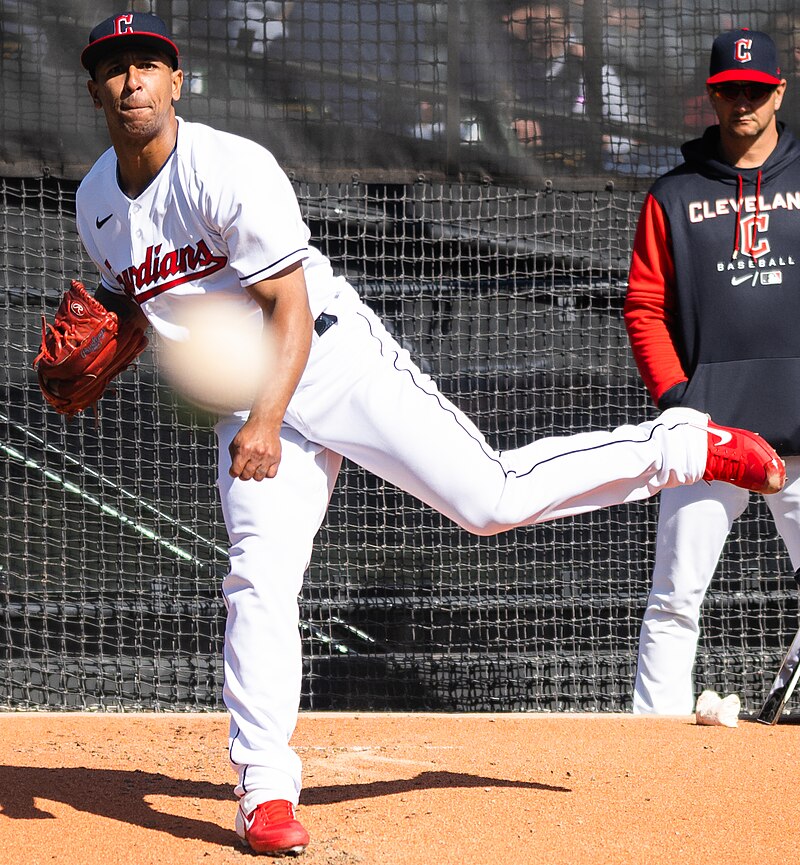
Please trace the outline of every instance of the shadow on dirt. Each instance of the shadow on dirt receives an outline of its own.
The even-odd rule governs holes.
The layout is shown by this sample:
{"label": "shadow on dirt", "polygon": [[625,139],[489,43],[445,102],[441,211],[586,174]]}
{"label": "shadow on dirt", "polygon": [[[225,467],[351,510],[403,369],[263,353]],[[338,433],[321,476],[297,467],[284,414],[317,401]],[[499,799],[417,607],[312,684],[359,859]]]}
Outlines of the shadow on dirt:
{"label": "shadow on dirt", "polygon": [[497,789],[506,788],[529,789],[563,793],[572,791],[568,788],[531,781],[520,781],[443,771],[426,771],[412,778],[349,784],[310,786],[302,791],[300,801],[301,805],[323,805],[404,793],[420,790],[450,788],[461,789],[490,787]]}
{"label": "shadow on dirt", "polygon": [[[169,834],[177,838],[198,840],[228,847],[237,843],[233,830],[208,821],[161,811],[148,801],[151,797],[223,801],[232,801],[231,784],[179,779],[151,772],[76,768],[44,768],[32,766],[0,766],[0,820],[46,820],[55,818],[46,808],[37,806],[37,799],[61,802],[78,811]],[[416,791],[448,788],[461,789],[485,787],[527,789],[561,793],[571,792],[569,788],[530,781],[520,781],[443,771],[425,771],[412,778],[351,784],[310,786],[301,794],[301,804],[307,806],[336,804]]]}
{"label": "shadow on dirt", "polygon": [[231,829],[208,821],[162,812],[146,800],[150,797],[157,796],[192,799],[232,800],[232,790],[229,784],[171,778],[162,774],[139,771],[110,770],[83,768],[44,768],[32,766],[0,766],[0,819],[53,819],[53,815],[36,805],[36,799],[62,802],[75,810],[166,833],[182,839],[194,839],[227,846],[237,842]]}

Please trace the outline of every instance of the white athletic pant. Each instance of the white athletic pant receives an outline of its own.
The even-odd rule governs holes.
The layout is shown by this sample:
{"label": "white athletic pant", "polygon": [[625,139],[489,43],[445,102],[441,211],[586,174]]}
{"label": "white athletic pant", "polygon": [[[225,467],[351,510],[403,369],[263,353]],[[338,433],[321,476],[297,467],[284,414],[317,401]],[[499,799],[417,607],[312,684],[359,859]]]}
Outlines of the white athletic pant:
{"label": "white athletic pant", "polygon": [[419,498],[471,532],[484,535],[648,497],[666,487],[698,481],[704,471],[707,455],[706,415],[687,409],[674,409],[648,423],[537,441],[519,449],[499,453],[489,446],[480,432],[419,369],[348,285],[326,311],[338,316],[338,323],[321,337],[314,336],[308,366],[288,408],[282,432],[282,458],[276,478],[259,482],[230,479],[228,446],[244,420],[237,416],[221,419],[216,428],[220,445],[219,488],[230,541],[230,572],[222,585],[228,613],[224,651],[225,679],[224,698],[231,715],[231,759],[240,774],[236,791],[246,812],[262,801],[279,798],[297,802],[301,784],[300,761],[288,744],[296,722],[301,684],[301,649],[298,628],[298,596],[314,538],[322,522],[343,456]]}
{"label": "white athletic pant", "polygon": [[[685,715],[693,713],[695,701],[692,674],[698,643],[701,606],[732,524],[747,508],[750,493],[727,483],[715,482],[664,490],[661,495],[652,586],[640,634],[638,663],[632,710],[637,714]],[[800,457],[785,457],[787,480],[784,489],[779,493],[765,496],[777,529],[786,546],[794,569],[800,568]]]}

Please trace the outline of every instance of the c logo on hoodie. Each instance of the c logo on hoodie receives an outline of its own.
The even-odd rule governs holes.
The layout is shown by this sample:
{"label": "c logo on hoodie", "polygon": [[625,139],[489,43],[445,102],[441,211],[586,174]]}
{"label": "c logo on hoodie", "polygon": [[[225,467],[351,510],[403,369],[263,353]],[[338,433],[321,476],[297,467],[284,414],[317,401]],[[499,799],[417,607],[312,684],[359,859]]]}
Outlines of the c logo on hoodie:
{"label": "c logo on hoodie", "polygon": [[747,215],[740,219],[741,232],[740,251],[743,255],[748,255],[755,259],[763,257],[770,252],[770,244],[766,236],[769,224],[769,216],[765,214]]}

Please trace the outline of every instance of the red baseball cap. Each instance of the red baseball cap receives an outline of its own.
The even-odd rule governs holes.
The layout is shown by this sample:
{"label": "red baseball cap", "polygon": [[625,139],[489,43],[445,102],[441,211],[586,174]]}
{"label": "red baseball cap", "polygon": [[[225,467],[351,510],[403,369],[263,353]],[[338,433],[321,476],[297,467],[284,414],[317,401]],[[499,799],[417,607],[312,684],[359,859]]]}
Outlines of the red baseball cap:
{"label": "red baseball cap", "polygon": [[111,16],[94,27],[89,36],[89,41],[81,55],[81,63],[92,75],[98,61],[109,52],[124,47],[139,45],[159,50],[170,57],[174,69],[178,69],[179,55],[178,48],[170,37],[165,22],[156,15],[131,11]]}
{"label": "red baseball cap", "polygon": [[708,78],[706,83],[711,85],[728,81],[750,81],[778,85],[782,79],[775,44],[769,35],[762,32],[743,28],[721,34],[713,41]]}

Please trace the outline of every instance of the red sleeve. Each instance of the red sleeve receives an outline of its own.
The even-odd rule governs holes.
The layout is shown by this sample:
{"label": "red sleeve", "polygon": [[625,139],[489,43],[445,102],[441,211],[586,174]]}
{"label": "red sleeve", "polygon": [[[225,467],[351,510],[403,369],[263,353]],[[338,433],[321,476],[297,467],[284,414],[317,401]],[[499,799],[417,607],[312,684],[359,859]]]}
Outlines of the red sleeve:
{"label": "red sleeve", "polygon": [[671,336],[675,323],[674,265],[665,217],[660,205],[653,196],[648,194],[639,217],[629,275],[629,284],[624,310],[625,322],[634,357],[645,385],[655,403],[670,388],[687,379]]}

